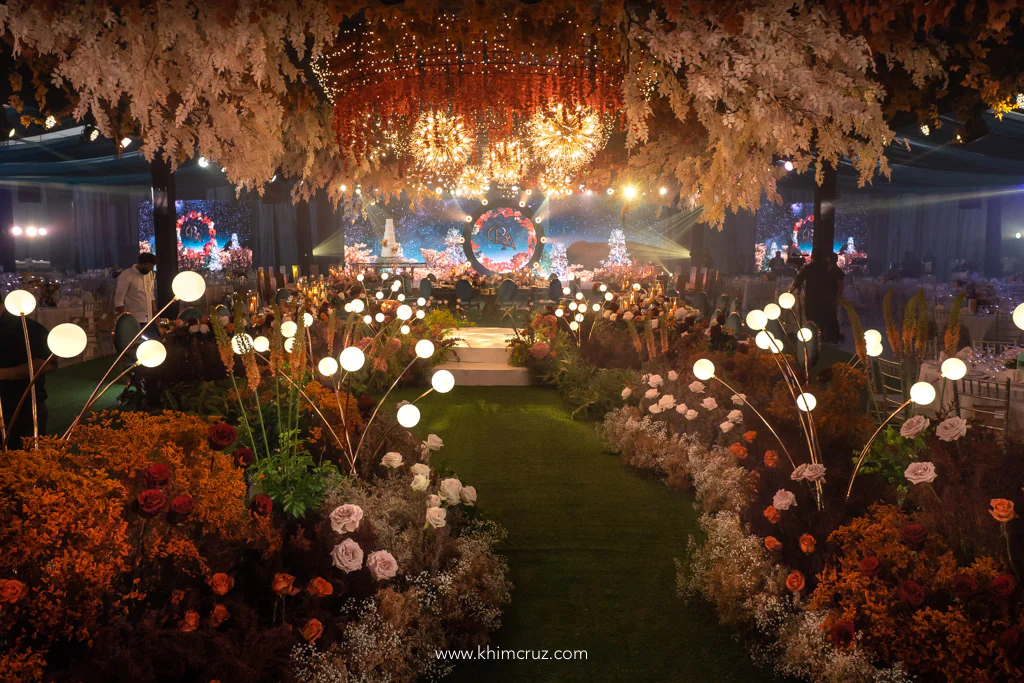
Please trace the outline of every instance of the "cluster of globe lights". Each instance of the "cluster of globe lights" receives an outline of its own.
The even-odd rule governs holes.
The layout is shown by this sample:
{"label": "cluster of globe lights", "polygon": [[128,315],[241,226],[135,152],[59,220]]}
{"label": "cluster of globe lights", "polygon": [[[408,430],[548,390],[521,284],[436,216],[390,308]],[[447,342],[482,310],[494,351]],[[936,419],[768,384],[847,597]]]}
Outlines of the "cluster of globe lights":
{"label": "cluster of globe lights", "polygon": [[[588,312],[599,313],[602,308],[600,303],[590,303],[581,291],[573,292],[571,286],[563,286],[562,291],[563,296],[571,299],[565,307],[561,304],[555,309],[554,314],[557,318],[567,320],[570,331],[577,333]],[[608,289],[606,284],[601,284],[599,288],[606,301],[613,301],[614,295]],[[569,277],[570,282],[576,278],[571,273]],[[567,318],[567,312],[572,315]]]}

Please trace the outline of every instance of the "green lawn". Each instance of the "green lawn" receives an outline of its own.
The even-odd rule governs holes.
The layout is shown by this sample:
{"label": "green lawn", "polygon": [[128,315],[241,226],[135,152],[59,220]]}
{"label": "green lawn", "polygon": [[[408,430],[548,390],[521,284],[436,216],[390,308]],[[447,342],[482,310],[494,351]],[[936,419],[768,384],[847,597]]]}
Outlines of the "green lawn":
{"label": "green lawn", "polygon": [[434,432],[443,438],[446,446],[433,456],[433,464],[452,466],[464,483],[477,486],[480,507],[501,522],[510,532],[503,553],[507,556],[516,589],[493,646],[527,650],[583,649],[589,653],[587,661],[494,661],[487,663],[459,664],[452,681],[748,681],[769,678],[754,667],[743,649],[718,622],[710,606],[683,604],[675,595],[674,557],[684,552],[688,535],[696,530],[696,517],[689,495],[671,491],[658,480],[644,477],[622,465],[616,456],[606,453],[591,423],[570,420],[570,409],[555,391],[523,387],[464,387],[443,396],[433,394],[421,403],[423,421],[413,430],[422,437]]}
{"label": "green lawn", "polygon": [[[85,404],[94,388],[115,358],[111,356],[106,358],[98,358],[64,367],[48,375],[46,379],[46,387],[48,395],[47,406],[49,413],[47,432],[58,435],[64,432]],[[115,407],[117,397],[123,387],[116,384],[93,405],[93,412]],[[115,371],[107,381],[117,376]]]}

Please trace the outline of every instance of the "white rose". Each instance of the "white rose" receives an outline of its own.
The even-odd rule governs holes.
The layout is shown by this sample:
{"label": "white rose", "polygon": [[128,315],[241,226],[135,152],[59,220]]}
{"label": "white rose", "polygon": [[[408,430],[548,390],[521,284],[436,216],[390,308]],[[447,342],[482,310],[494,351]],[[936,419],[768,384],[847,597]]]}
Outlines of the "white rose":
{"label": "white rose", "polygon": [[628,321],[632,320],[634,318],[634,314],[630,311],[626,311],[623,315],[623,320]]}
{"label": "white rose", "polygon": [[370,554],[366,561],[366,565],[375,580],[389,579],[394,577],[398,571],[397,561],[389,552],[381,550]]}
{"label": "white rose", "polygon": [[718,407],[717,401],[713,397],[709,397],[704,399],[701,403],[702,407],[709,411],[717,409]]}
{"label": "white rose", "polygon": [[329,516],[332,528],[337,533],[341,534],[353,532],[357,529],[363,517],[363,511],[359,506],[352,504],[343,504],[331,512]]}
{"label": "white rose", "polygon": [[739,424],[743,422],[743,413],[739,410],[733,410],[728,413],[727,419],[732,423]]}
{"label": "white rose", "polygon": [[675,400],[673,395],[669,394],[664,394],[660,399],[658,403],[659,406],[666,410],[673,408],[675,405]]}
{"label": "white rose", "polygon": [[613,315],[609,316],[609,320],[613,322],[616,321],[617,321],[618,317],[617,314],[611,314]]}
{"label": "white rose", "polygon": [[439,507],[426,508],[426,523],[433,528],[440,528],[446,526],[446,509]]}
{"label": "white rose", "polygon": [[693,393],[704,393],[705,389],[705,385],[698,381],[694,381],[688,386],[689,390]]}
{"label": "white rose", "polygon": [[685,403],[681,403],[676,406],[676,412],[681,415],[685,415],[689,410]]}
{"label": "white rose", "polygon": [[929,462],[914,462],[909,465],[904,474],[906,479],[911,483],[915,485],[923,483],[931,483],[938,477],[933,463]]}
{"label": "white rose", "polygon": [[788,510],[792,506],[797,505],[796,498],[793,493],[784,489],[780,489],[773,497],[773,505],[777,510],[784,511]]}
{"label": "white rose", "polygon": [[648,382],[649,386],[656,388],[661,386],[663,383],[663,378],[659,375],[655,374],[648,377]]}
{"label": "white rose", "polygon": [[658,404],[651,404],[648,409],[651,414],[658,414],[662,413],[664,409]]}
{"label": "white rose", "polygon": [[929,419],[921,415],[917,415],[910,418],[900,427],[900,435],[905,438],[913,438],[924,431],[928,427],[930,423]]}
{"label": "white rose", "polygon": [[411,485],[412,489],[416,491],[425,491],[429,486],[429,479],[425,476],[420,474],[416,474],[413,478]]}
{"label": "white rose", "polygon": [[432,451],[436,451],[440,449],[443,445],[442,439],[435,434],[429,434],[424,444],[426,445],[428,449]]}
{"label": "white rose", "polygon": [[416,463],[410,467],[410,471],[415,475],[421,475],[425,477],[429,477],[430,471],[430,467],[423,463]]}
{"label": "white rose", "polygon": [[674,382],[678,380],[678,373],[675,371],[669,371],[667,374],[668,380]]}
{"label": "white rose", "polygon": [[734,423],[729,421],[725,421],[719,425],[720,428],[723,433],[727,433],[733,429],[735,425]]}
{"label": "white rose", "polygon": [[654,330],[658,329],[659,321],[658,319],[655,319],[651,321],[651,329]]}
{"label": "white rose", "polygon": [[959,439],[965,435],[968,428],[967,422],[962,418],[954,416],[943,421],[935,428],[936,435],[939,439],[947,442],[951,442]]}
{"label": "white rose", "polygon": [[388,452],[382,457],[381,462],[382,465],[389,468],[394,469],[402,465],[403,459],[400,453],[396,452]]}
{"label": "white rose", "polygon": [[651,400],[655,399],[659,395],[659,391],[653,388],[646,391],[644,395],[646,399]]}
{"label": "white rose", "polygon": [[438,495],[434,494],[429,494],[426,504],[427,507],[439,507],[441,504],[441,499]]}
{"label": "white rose", "polygon": [[361,569],[364,556],[363,550],[353,539],[347,538],[340,544],[334,547],[331,553],[332,562],[334,566],[348,573]]}
{"label": "white rose", "polygon": [[460,492],[460,498],[463,504],[469,506],[473,506],[477,500],[477,492],[474,486],[464,486]]}
{"label": "white rose", "polygon": [[741,393],[732,395],[731,399],[734,405],[741,406],[746,402],[746,395]]}
{"label": "white rose", "polygon": [[810,464],[806,464],[803,474],[804,479],[810,482],[815,482],[824,478],[826,471],[825,465],[812,463]]}
{"label": "white rose", "polygon": [[460,500],[460,492],[462,488],[462,482],[454,477],[442,480],[439,487],[441,498],[451,505],[459,504]]}
{"label": "white rose", "polygon": [[632,391],[629,387],[625,387],[622,391],[621,395],[623,400],[627,399],[632,395]]}
{"label": "white rose", "polygon": [[685,419],[692,421],[698,417],[698,411],[691,409],[685,413]]}

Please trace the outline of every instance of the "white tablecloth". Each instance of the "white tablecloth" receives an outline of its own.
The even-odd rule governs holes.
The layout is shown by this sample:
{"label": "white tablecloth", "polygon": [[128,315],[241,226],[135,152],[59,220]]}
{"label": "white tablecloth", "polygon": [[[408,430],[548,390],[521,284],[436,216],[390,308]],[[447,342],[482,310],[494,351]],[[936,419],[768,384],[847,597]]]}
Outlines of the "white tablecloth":
{"label": "white tablecloth", "polygon": [[[1007,370],[986,376],[973,376],[969,374],[967,379],[977,379],[1004,382],[1010,378],[1010,431],[1017,435],[1024,435],[1024,370]],[[954,393],[953,383],[941,377],[938,363],[926,362],[921,365],[918,381],[923,381],[933,385],[936,390],[936,400],[929,406],[917,406],[916,411],[931,418],[938,414],[940,404],[953,411]],[[971,402],[969,398],[961,398],[961,407],[970,406]],[[964,411],[963,416],[970,421],[971,414]]]}
{"label": "white tablecloth", "polygon": [[[995,327],[996,319],[994,315],[982,314],[969,314],[966,308],[961,310],[960,323],[968,332],[971,345],[976,347],[978,342],[986,340]],[[937,313],[935,317],[936,329],[941,336],[945,333],[948,317],[948,312]]]}
{"label": "white tablecloth", "polygon": [[51,329],[57,325],[70,322],[75,318],[83,316],[83,307],[79,305],[71,307],[37,307],[31,317],[48,329]]}

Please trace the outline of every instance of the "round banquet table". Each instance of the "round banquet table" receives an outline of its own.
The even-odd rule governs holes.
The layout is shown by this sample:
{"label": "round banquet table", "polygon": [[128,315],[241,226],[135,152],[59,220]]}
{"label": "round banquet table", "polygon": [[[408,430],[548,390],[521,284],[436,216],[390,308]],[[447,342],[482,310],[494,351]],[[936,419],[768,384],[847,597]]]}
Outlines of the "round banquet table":
{"label": "round banquet table", "polygon": [[80,304],[76,306],[62,307],[37,307],[30,316],[45,327],[51,329],[59,324],[68,323],[75,319],[83,316],[83,308]]}
{"label": "round banquet table", "polygon": [[[966,308],[962,308],[960,316],[960,323],[968,332],[971,345],[976,347],[978,342],[986,340],[989,334],[996,324],[996,319],[994,315],[968,313]],[[935,316],[936,327],[941,333],[945,331],[949,313],[942,313]]]}
{"label": "round banquet table", "polygon": [[[970,371],[965,379],[970,379],[999,382],[1010,380],[1010,432],[1017,436],[1024,435],[1024,369],[1007,369],[994,373]],[[941,377],[938,362],[928,361],[921,365],[918,380],[932,384],[936,391],[936,399],[930,406],[916,406],[917,413],[934,418],[939,412],[940,399],[943,406],[952,410],[954,399],[953,382]],[[962,407],[969,408],[972,404],[970,398],[962,397]],[[972,414],[968,411],[965,416],[969,421]]]}

